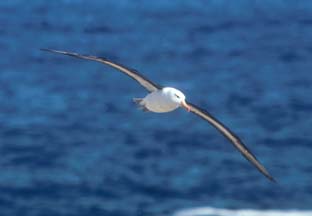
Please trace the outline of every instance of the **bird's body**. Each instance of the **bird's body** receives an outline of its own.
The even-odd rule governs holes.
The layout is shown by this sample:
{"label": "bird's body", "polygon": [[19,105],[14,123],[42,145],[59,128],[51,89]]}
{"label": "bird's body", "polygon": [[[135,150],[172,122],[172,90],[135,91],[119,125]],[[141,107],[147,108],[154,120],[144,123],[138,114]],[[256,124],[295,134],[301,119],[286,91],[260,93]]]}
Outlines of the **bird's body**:
{"label": "bird's body", "polygon": [[174,88],[170,87],[166,87],[156,91],[150,93],[140,100],[137,100],[138,104],[145,110],[157,113],[161,113],[170,112],[176,109],[181,106],[182,106],[181,103],[186,100],[184,94],[180,91]]}
{"label": "bird's body", "polygon": [[162,87],[146,78],[144,76],[137,72],[121,65],[101,57],[82,55],[75,53],[65,51],[61,51],[48,49],[41,49],[45,51],[71,56],[77,58],[84,59],[94,61],[111,66],[112,67],[127,75],[136,81],[144,87],[149,93],[143,98],[133,99],[144,111],[149,111],[157,113],[164,113],[172,111],[179,107],[183,107],[188,111],[195,114],[203,119],[208,122],[226,137],[241,154],[249,161],[265,176],[271,181],[275,181],[274,179],[265,168],[257,159],[252,153],[236,135],[208,112],[205,110],[193,104],[186,101],[185,96],[182,92],[174,88],[170,87]]}

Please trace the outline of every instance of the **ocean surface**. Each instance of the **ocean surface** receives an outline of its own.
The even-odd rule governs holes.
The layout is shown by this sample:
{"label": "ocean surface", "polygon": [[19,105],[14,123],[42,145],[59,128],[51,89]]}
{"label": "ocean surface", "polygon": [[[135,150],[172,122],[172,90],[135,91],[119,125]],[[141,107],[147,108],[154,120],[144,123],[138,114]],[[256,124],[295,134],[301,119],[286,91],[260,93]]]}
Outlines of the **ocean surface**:
{"label": "ocean surface", "polygon": [[[305,216],[312,214],[312,1],[268,0],[225,0],[189,1],[185,0],[155,1],[107,0],[103,1],[63,0],[47,1],[1,0],[0,8],[0,216],[22,215],[27,216],[160,216]],[[181,109],[167,114],[144,113],[136,108],[132,101],[133,97],[143,97],[148,93],[142,87],[123,74],[105,65],[39,51],[40,47],[73,51],[86,54],[103,56],[135,69],[161,85],[175,87],[184,92],[188,100],[206,109],[238,135],[277,180],[277,184],[271,183],[247,162],[219,132],[196,116]]]}

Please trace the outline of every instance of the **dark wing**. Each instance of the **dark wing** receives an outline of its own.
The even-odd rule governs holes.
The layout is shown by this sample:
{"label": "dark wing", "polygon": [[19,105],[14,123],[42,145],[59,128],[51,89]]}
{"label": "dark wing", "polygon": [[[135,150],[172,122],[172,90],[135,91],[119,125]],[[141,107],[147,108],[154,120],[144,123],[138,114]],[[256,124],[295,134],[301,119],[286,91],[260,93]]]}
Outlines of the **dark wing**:
{"label": "dark wing", "polygon": [[40,50],[61,54],[71,56],[73,57],[95,61],[108,65],[126,74],[138,82],[150,92],[156,91],[160,89],[161,89],[161,87],[144,77],[144,76],[133,70],[131,70],[119,64],[110,61],[104,58],[100,57],[93,56],[81,55],[77,53],[74,53],[65,51],[61,51],[49,49],[42,49]]}
{"label": "dark wing", "polygon": [[226,138],[230,140],[233,145],[238,149],[244,157],[248,160],[265,176],[270,180],[274,182],[276,182],[275,180],[264,167],[251,152],[235,134],[229,129],[216,119],[210,114],[206,111],[198,107],[197,106],[187,102],[191,109],[190,111],[199,116],[210,123],[223,134]]}

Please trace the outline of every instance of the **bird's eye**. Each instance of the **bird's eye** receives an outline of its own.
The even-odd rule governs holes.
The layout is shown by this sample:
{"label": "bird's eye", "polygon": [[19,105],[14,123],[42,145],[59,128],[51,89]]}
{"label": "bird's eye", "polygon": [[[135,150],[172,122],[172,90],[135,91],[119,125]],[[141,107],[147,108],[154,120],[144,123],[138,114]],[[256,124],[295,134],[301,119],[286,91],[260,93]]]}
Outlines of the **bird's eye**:
{"label": "bird's eye", "polygon": [[174,95],[178,98],[180,98],[180,96],[176,94]]}

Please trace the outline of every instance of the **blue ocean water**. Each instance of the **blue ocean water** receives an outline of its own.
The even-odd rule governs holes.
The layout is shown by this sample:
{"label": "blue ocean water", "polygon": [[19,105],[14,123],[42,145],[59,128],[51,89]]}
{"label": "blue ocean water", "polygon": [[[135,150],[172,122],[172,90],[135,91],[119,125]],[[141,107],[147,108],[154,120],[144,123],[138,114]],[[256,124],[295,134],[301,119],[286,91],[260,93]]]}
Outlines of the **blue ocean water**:
{"label": "blue ocean water", "polygon": [[[200,211],[191,211],[192,215],[290,215],[292,210],[298,215],[311,215],[312,203],[312,136],[311,132],[312,86],[312,1],[246,0],[229,1],[223,0],[197,1],[146,1],[114,0],[98,1],[69,0],[43,1],[0,0],[0,129],[0,215],[76,215],[128,215],[160,216],[165,215],[191,215],[182,209],[202,207]],[[159,84],[176,87],[185,93],[189,101],[202,106],[238,134],[277,180],[278,184],[271,183],[260,174],[238,153],[226,139],[204,121],[182,110],[166,114],[142,113],[132,102],[132,97],[143,97],[147,92],[129,78],[113,69],[99,64],[41,52],[40,47],[68,50],[91,55],[101,55],[136,69]]]}

